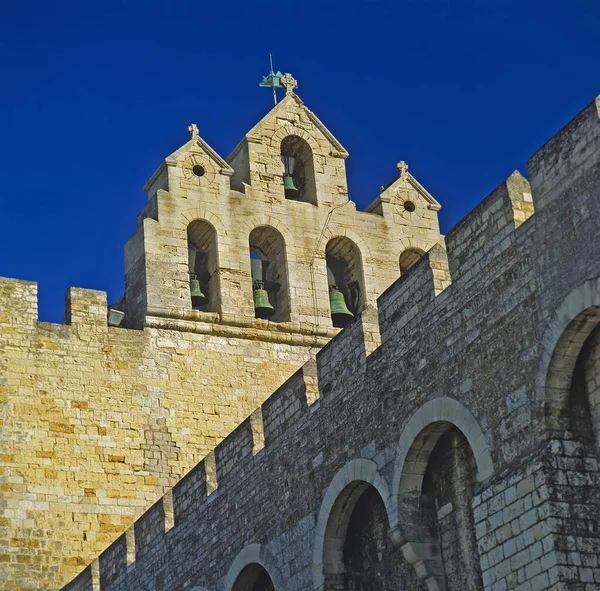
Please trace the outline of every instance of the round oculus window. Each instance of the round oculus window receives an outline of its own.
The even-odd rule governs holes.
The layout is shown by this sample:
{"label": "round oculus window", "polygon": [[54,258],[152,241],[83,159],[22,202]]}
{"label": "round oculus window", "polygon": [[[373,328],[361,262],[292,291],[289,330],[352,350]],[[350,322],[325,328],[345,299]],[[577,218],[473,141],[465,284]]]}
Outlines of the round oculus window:
{"label": "round oculus window", "polygon": [[404,209],[408,212],[414,212],[416,208],[415,204],[412,201],[408,200],[404,202]]}
{"label": "round oculus window", "polygon": [[197,164],[193,166],[192,171],[195,176],[200,177],[204,176],[206,172],[204,167],[198,164]]}

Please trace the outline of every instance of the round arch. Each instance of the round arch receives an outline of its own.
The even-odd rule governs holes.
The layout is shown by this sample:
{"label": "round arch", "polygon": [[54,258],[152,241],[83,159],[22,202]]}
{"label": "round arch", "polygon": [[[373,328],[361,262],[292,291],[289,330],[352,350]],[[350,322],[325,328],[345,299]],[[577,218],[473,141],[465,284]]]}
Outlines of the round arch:
{"label": "round arch", "polygon": [[187,228],[193,221],[205,221],[213,226],[218,236],[222,237],[227,235],[227,231],[221,219],[215,214],[205,209],[201,209],[193,206],[181,214],[180,219],[181,229],[187,232]]}
{"label": "round arch", "polygon": [[[355,316],[363,311],[368,302],[365,272],[365,258],[360,246],[353,240],[345,235],[335,235],[327,240],[325,247],[325,257],[328,276],[328,283],[333,280],[338,289],[343,293],[346,305]],[[329,278],[330,272],[333,279]]]}
{"label": "round arch", "polygon": [[352,510],[358,498],[367,487],[371,486],[376,489],[384,504],[390,525],[397,520],[392,515],[393,505],[388,486],[384,478],[379,474],[377,466],[373,461],[365,459],[354,459],[345,464],[335,475],[325,493],[320,509],[315,532],[315,539],[313,551],[313,573],[314,589],[319,590],[324,588],[326,569],[331,572],[338,572],[343,566],[343,557],[342,552],[345,533]]}
{"label": "round arch", "polygon": [[260,544],[253,543],[246,546],[240,551],[233,561],[226,575],[221,583],[218,587],[219,591],[232,591],[239,576],[245,568],[254,565],[258,565],[264,569],[270,577],[276,591],[285,591],[285,587],[284,580],[276,560],[267,547]]}
{"label": "round arch", "polygon": [[430,550],[436,543],[422,526],[421,519],[420,497],[424,478],[430,456],[440,437],[454,426],[464,435],[472,451],[477,471],[477,481],[484,481],[493,474],[493,464],[490,451],[484,434],[479,424],[473,415],[463,404],[449,397],[439,397],[428,401],[415,411],[404,426],[398,445],[393,475],[392,497],[394,505],[394,515],[396,519],[394,525],[390,524],[392,539],[402,547],[403,554],[409,563],[413,564],[419,577],[426,581],[429,589],[436,590],[445,588],[444,577],[444,568],[439,554]]}
{"label": "round arch", "polygon": [[425,255],[425,251],[419,248],[407,248],[399,256],[398,260],[400,275],[403,275]]}
{"label": "round arch", "polygon": [[292,125],[278,128],[273,134],[270,139],[270,146],[274,148],[278,148],[286,137],[291,136],[296,136],[307,142],[313,154],[319,154],[323,152],[320,148],[319,144],[313,136],[304,130]]}
{"label": "round arch", "polygon": [[425,253],[429,251],[434,245],[440,243],[436,241],[430,241],[415,237],[409,236],[404,236],[391,245],[390,252],[398,258],[405,250],[420,250]]}
{"label": "round arch", "polygon": [[[463,404],[449,397],[439,397],[426,402],[410,417],[403,430],[398,444],[393,477],[394,498],[398,499],[400,493],[420,488],[429,455],[441,435],[452,425],[458,428],[468,441],[474,456],[477,468],[477,479],[482,482],[493,474],[493,464],[491,454],[484,434],[479,424],[473,415]],[[425,451],[427,457],[422,457]]]}
{"label": "round arch", "polygon": [[361,235],[350,228],[347,228],[336,224],[332,224],[323,229],[322,244],[326,244],[331,240],[335,238],[346,238],[352,241],[358,248],[360,250],[363,261],[367,261],[371,255],[369,247]]}
{"label": "round arch", "polygon": [[277,217],[270,215],[266,215],[262,216],[254,216],[244,219],[242,223],[243,233],[249,236],[255,229],[268,226],[274,228],[282,235],[286,245],[286,249],[289,253],[294,247],[294,235],[286,224]]}
{"label": "round arch", "polygon": [[584,342],[594,329],[600,322],[600,277],[587,281],[574,289],[565,297],[552,316],[543,333],[540,342],[541,351],[536,380],[535,396],[538,409],[543,409],[543,420],[546,427],[552,429],[564,429],[563,412],[567,404],[574,367]]}

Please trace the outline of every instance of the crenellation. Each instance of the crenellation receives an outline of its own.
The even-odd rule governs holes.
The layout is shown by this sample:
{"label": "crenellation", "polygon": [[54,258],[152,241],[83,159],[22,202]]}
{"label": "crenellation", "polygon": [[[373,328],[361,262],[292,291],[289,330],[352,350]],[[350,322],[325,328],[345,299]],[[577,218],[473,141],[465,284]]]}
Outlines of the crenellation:
{"label": "crenellation", "polygon": [[319,393],[323,402],[337,395],[342,395],[345,382],[349,382],[361,375],[366,371],[367,356],[378,346],[378,336],[377,313],[376,308],[368,307],[339,334],[317,353],[316,357]]}
{"label": "crenellation", "polygon": [[225,438],[215,449],[216,479],[219,487],[223,481],[228,481],[243,474],[247,464],[253,460],[255,447],[253,422],[249,416]]}
{"label": "crenellation", "polygon": [[97,330],[108,326],[107,321],[107,296],[106,292],[94,290],[77,288],[70,287],[67,291],[65,298],[66,303],[65,318],[65,323],[77,328],[78,329],[95,327]]}
{"label": "crenellation", "polygon": [[504,250],[509,247],[513,239],[511,233],[532,215],[533,209],[529,184],[516,170],[445,236],[451,277],[453,281],[470,281],[476,278],[479,272]]}
{"label": "crenellation", "polygon": [[526,163],[531,182],[535,210],[541,213],[571,185],[590,173],[600,165],[600,97],[597,97],[574,118],[541,147]]}
{"label": "crenellation", "polygon": [[[129,540],[127,533],[122,535],[101,554],[98,558],[99,576],[101,589],[107,588],[124,572],[126,572],[130,564],[134,563],[135,557],[133,561],[130,561],[130,555],[128,546]],[[131,534],[129,537],[135,539]],[[135,530],[130,528],[132,532]]]}
{"label": "crenellation", "polygon": [[[154,546],[164,539],[167,532],[165,514],[165,509],[164,496],[157,500],[143,515],[136,520],[133,526],[135,538],[136,562],[139,562],[151,556]],[[121,543],[122,553],[126,557],[126,547]]]}
{"label": "crenellation", "polygon": [[276,391],[262,404],[262,415],[264,439],[264,445],[268,447],[296,423],[298,419],[308,413],[309,399],[309,392],[315,392],[315,387],[311,381],[316,378],[316,364],[309,362],[296,372]]}
{"label": "crenellation", "polygon": [[383,344],[393,338],[396,342],[404,330],[409,330],[413,324],[419,322],[422,317],[427,315],[436,297],[444,291],[451,283],[448,268],[448,261],[445,250],[439,243],[431,249],[385,292],[378,298],[379,322]]}
{"label": "crenellation", "polygon": [[3,304],[0,310],[0,318],[3,324],[7,324],[11,326],[20,325],[31,325],[37,322],[38,318],[38,285],[34,282],[16,279],[0,277],[0,296]]}

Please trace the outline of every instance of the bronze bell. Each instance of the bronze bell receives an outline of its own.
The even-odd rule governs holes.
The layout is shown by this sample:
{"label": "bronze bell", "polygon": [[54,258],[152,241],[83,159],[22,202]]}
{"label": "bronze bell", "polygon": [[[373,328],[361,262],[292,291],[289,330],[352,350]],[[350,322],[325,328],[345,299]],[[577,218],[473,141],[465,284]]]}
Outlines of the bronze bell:
{"label": "bronze bell", "polygon": [[268,319],[275,313],[275,309],[271,304],[269,300],[268,293],[264,288],[264,282],[261,280],[255,280],[253,283],[253,296],[255,311],[255,318]]}
{"label": "bronze bell", "polygon": [[293,176],[287,173],[284,177],[284,190],[286,198],[291,199],[295,199],[298,195],[298,190],[294,183]]}
{"label": "bronze bell", "polygon": [[200,283],[195,274],[190,274],[190,287],[192,306],[194,308],[198,308],[204,304],[209,300],[203,293],[200,286]]}
{"label": "bronze bell", "polygon": [[335,327],[343,328],[351,321],[354,316],[349,310],[346,305],[344,295],[336,285],[329,285],[329,293],[331,316]]}
{"label": "bronze bell", "polygon": [[281,158],[284,165],[284,189],[285,197],[289,199],[297,199],[299,191],[294,182],[293,175],[295,167],[296,159],[290,156],[282,155]]}

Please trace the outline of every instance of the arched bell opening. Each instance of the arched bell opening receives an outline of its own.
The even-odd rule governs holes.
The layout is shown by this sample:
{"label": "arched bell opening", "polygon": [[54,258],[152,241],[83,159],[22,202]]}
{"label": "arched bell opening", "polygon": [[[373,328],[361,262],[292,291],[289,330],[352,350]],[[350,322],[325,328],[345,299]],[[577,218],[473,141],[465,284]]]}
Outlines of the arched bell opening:
{"label": "arched bell opening", "polygon": [[188,265],[190,281],[190,296],[192,309],[208,312],[220,312],[219,283],[219,271],[216,229],[206,220],[195,220],[189,224],[187,229],[188,247]]}
{"label": "arched bell opening", "polygon": [[256,318],[268,319],[275,322],[289,321],[291,311],[285,241],[280,232],[271,226],[260,226],[251,232],[249,240],[253,295]]}
{"label": "arched bell opening", "polygon": [[274,591],[275,589],[272,579],[266,569],[259,564],[250,564],[243,569],[236,580],[232,588],[232,591]]}
{"label": "arched bell opening", "polygon": [[313,155],[309,144],[303,139],[297,136],[293,135],[285,138],[281,144],[281,158],[284,170],[283,179],[284,191],[286,199],[305,202],[317,205],[317,201],[314,166]]}
{"label": "arched bell opening", "polygon": [[326,249],[326,259],[331,317],[334,326],[342,328],[348,324],[364,307],[365,302],[364,279],[361,254],[357,245],[351,240],[345,237],[334,237],[328,243]]}
{"label": "arched bell opening", "polygon": [[451,591],[481,591],[483,587],[472,507],[477,479],[477,466],[474,455],[468,440],[460,429],[448,422],[439,421],[429,425],[419,433],[412,444],[404,462],[400,483],[398,511],[401,519],[404,536],[416,556],[422,563],[427,575],[437,579],[439,587]]}
{"label": "arched bell opening", "polygon": [[399,263],[400,275],[404,275],[413,265],[417,263],[420,258],[425,254],[423,250],[415,248],[410,248],[404,251],[403,251],[399,258]]}

